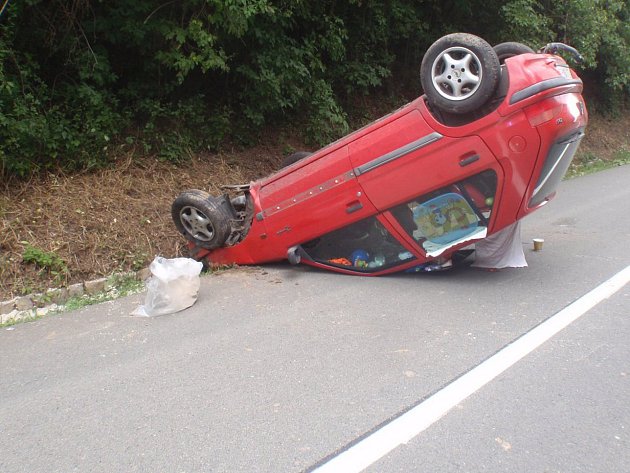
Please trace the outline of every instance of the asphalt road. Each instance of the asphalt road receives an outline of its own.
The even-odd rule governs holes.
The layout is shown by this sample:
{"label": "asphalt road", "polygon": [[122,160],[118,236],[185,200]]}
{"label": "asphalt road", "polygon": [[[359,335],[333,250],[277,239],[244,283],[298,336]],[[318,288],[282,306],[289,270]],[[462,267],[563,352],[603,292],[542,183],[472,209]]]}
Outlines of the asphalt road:
{"label": "asphalt road", "polygon": [[[380,278],[349,277],[300,267],[276,266],[238,270],[203,278],[198,304],[178,314],[146,319],[127,315],[143,300],[139,295],[0,330],[0,472],[300,472],[322,467],[363,439],[371,438],[401,415],[435,395],[506,346],[630,265],[630,165],[563,183],[556,200],[524,221],[523,236],[529,268],[488,273],[467,268],[441,274],[398,275]],[[630,455],[630,285],[626,285],[459,403],[434,423],[366,467],[368,472],[627,472]],[[546,239],[543,252],[529,252],[533,236]]]}

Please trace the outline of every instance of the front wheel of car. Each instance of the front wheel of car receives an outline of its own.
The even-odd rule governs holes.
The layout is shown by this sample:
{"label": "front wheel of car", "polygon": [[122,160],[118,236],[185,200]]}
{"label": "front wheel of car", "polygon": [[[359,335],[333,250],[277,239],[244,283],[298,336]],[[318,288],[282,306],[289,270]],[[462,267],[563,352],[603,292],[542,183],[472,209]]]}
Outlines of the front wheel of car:
{"label": "front wheel of car", "polygon": [[203,248],[214,249],[223,245],[230,234],[230,216],[220,200],[201,190],[188,190],[179,194],[172,205],[172,217],[176,227],[188,240]]}
{"label": "front wheel of car", "polygon": [[427,51],[423,59],[421,67],[421,81],[424,92],[430,105],[444,112],[456,114],[465,114],[478,110],[490,100],[494,95],[500,79],[500,64],[497,55],[491,46],[481,38],[467,33],[455,33],[443,37],[436,41]]}

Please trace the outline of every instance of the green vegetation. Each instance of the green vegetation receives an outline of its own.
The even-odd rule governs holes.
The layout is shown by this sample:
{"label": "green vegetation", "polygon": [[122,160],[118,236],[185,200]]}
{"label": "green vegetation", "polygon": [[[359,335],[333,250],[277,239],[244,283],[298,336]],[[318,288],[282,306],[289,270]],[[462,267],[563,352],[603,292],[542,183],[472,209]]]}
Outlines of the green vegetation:
{"label": "green vegetation", "polygon": [[47,272],[54,276],[63,276],[68,270],[65,261],[58,256],[55,252],[49,252],[33,246],[27,242],[23,242],[25,245],[22,257],[24,263],[33,264],[39,269]]}
{"label": "green vegetation", "polygon": [[134,274],[115,274],[108,279],[108,290],[93,295],[87,294],[71,298],[60,307],[59,311],[74,310],[87,306],[100,303],[141,292],[145,287],[144,282],[138,280]]}
{"label": "green vegetation", "polygon": [[[46,315],[69,311],[130,295],[141,292],[145,287],[144,282],[138,280],[134,273],[129,273],[125,274],[115,274],[110,277],[107,284],[108,289],[96,294],[85,294],[81,296],[72,297],[60,306],[51,306],[49,311],[44,312]],[[20,323],[33,321],[41,318],[45,315],[39,315],[38,308],[28,311],[20,317],[4,323],[0,323],[0,328],[8,327]],[[50,303],[50,299],[46,294],[42,294],[37,298],[38,302]]]}
{"label": "green vegetation", "polygon": [[576,177],[627,164],[630,164],[630,151],[625,149],[617,151],[612,159],[605,160],[590,153],[585,153],[575,157],[567,173],[566,178],[569,179]]}
{"label": "green vegetation", "polygon": [[537,49],[549,41],[562,41],[577,47],[587,60],[581,70],[590,103],[605,111],[622,107],[630,89],[630,0],[428,0],[421,2],[410,0],[183,0],[179,1],[123,0],[114,3],[91,0],[9,0],[0,18],[0,177],[26,177],[34,172],[51,169],[74,170],[104,166],[125,153],[148,154],[176,162],[201,149],[218,149],[226,140],[244,144],[252,143],[264,127],[290,124],[312,142],[320,145],[348,131],[348,118],[357,104],[357,97],[370,93],[390,94],[419,93],[418,71],[423,52],[436,39],[447,32],[466,31],[482,36],[494,44],[507,40],[524,42]]}

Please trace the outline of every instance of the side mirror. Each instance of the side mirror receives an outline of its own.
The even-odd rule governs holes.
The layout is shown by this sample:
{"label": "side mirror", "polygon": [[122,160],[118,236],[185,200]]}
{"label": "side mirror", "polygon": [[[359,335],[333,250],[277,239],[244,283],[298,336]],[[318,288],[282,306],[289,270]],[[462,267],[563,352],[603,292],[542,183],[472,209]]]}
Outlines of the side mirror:
{"label": "side mirror", "polygon": [[287,258],[290,264],[292,265],[296,265],[300,264],[301,260],[301,255],[299,250],[300,250],[299,246],[294,246],[290,248],[289,248],[287,252]]}

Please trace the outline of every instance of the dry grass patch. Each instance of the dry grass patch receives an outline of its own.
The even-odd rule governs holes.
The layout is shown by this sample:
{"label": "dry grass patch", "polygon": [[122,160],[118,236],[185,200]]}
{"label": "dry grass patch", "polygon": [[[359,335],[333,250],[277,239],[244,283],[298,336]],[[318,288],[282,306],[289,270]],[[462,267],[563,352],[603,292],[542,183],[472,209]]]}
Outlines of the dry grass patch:
{"label": "dry grass patch", "polygon": [[190,188],[200,188],[218,195],[219,185],[229,183],[245,183],[270,173],[282,158],[265,149],[256,149],[253,157],[240,154],[199,156],[179,167],[146,159],[139,163],[128,160],[111,169],[72,175],[51,175],[5,186],[0,191],[0,301],[15,295],[32,292],[120,272],[139,269],[148,265],[155,255],[170,257],[186,254],[185,241],[176,231],[170,216],[171,203],[180,191]]}

